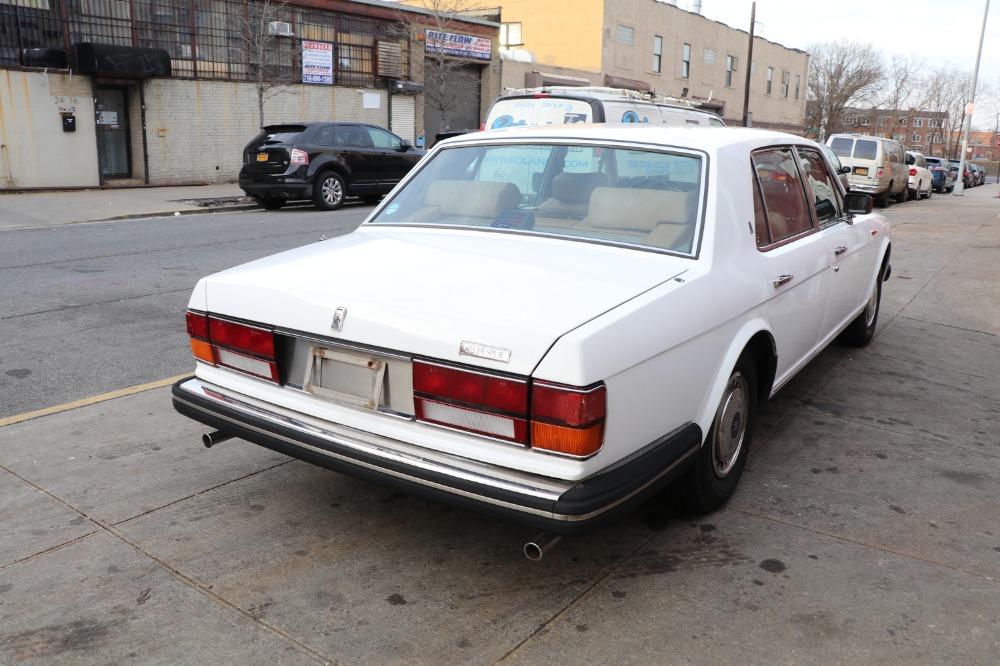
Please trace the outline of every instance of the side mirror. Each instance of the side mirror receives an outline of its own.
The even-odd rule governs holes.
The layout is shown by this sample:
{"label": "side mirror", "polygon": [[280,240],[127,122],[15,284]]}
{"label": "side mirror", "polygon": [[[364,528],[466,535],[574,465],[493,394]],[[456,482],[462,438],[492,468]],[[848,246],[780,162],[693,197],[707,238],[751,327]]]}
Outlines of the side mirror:
{"label": "side mirror", "polygon": [[872,213],[873,209],[873,200],[870,195],[862,193],[848,193],[845,198],[845,203],[848,213],[855,215],[866,215]]}
{"label": "side mirror", "polygon": [[843,166],[836,172],[840,175],[846,175],[850,174],[852,170],[850,166]]}
{"label": "side mirror", "polygon": [[401,139],[400,147],[397,150],[400,152],[406,152],[413,147],[407,139]]}

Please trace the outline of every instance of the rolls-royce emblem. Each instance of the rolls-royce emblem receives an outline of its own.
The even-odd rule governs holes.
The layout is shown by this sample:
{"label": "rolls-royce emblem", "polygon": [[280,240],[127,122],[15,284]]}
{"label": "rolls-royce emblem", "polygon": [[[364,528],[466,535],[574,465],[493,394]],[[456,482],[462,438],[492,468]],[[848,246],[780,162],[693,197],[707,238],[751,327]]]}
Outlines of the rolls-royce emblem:
{"label": "rolls-royce emblem", "polygon": [[466,341],[460,342],[460,354],[472,356],[505,363],[509,363],[511,352],[509,349],[498,348],[478,343]]}
{"label": "rolls-royce emblem", "polygon": [[340,332],[342,329],[347,313],[347,309],[343,307],[338,307],[335,311],[331,325],[332,330]]}

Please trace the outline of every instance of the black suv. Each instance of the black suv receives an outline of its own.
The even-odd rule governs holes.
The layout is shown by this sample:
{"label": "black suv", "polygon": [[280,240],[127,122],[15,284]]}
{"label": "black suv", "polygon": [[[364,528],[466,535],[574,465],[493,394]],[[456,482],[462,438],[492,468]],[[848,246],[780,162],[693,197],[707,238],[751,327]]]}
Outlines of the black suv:
{"label": "black suv", "polygon": [[327,122],[310,122],[266,126],[243,150],[243,166],[239,175],[239,186],[261,206],[267,209],[277,209],[292,199],[311,199],[317,208],[333,210],[341,206],[346,196],[356,196],[371,204],[389,192],[421,158],[425,151],[413,147],[410,143],[380,127],[361,123]]}

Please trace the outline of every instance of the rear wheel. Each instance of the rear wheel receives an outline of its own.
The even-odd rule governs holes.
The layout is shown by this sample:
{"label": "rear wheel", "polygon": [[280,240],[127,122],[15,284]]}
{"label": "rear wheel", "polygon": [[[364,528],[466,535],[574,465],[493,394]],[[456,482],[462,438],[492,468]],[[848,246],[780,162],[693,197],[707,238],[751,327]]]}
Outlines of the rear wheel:
{"label": "rear wheel", "polygon": [[932,194],[933,194],[934,188],[932,187],[928,187],[922,198],[927,199],[931,198]]}
{"label": "rear wheel", "polygon": [[908,188],[904,186],[901,191],[895,196],[896,203],[901,204],[907,202]]}
{"label": "rear wheel", "polygon": [[268,210],[275,210],[279,209],[285,205],[286,199],[280,197],[264,195],[255,195],[251,198],[261,207]]}
{"label": "rear wheel", "polygon": [[325,171],[318,176],[314,185],[313,200],[315,206],[323,210],[335,210],[342,206],[345,196],[345,187],[343,179],[336,173],[332,171]]}
{"label": "rear wheel", "polygon": [[746,463],[756,422],[758,394],[756,363],[748,349],[740,357],[727,382],[710,431],[693,464],[679,482],[684,503],[693,511],[700,513],[708,513],[718,508],[728,500],[736,489]]}
{"label": "rear wheel", "polygon": [[879,194],[874,197],[875,203],[878,207],[882,208],[886,208],[889,203],[889,191],[888,189],[883,192]]}

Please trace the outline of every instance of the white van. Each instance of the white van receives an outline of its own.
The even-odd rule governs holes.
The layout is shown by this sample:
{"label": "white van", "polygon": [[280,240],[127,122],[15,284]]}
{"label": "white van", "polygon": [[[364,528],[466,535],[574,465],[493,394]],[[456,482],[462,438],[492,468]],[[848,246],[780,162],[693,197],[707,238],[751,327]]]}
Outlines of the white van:
{"label": "white van", "polygon": [[879,206],[886,207],[890,197],[894,197],[899,204],[907,200],[909,173],[904,146],[895,140],[858,134],[834,134],[829,137],[827,143],[840,159],[842,164],[851,169],[848,178],[851,191],[870,194]]}
{"label": "white van", "polygon": [[511,90],[493,102],[483,129],[494,129],[512,126],[584,123],[653,123],[671,125],[710,125],[723,126],[724,122],[714,113],[697,108],[697,102],[624,89],[601,87],[580,87],[553,86],[547,87]]}

